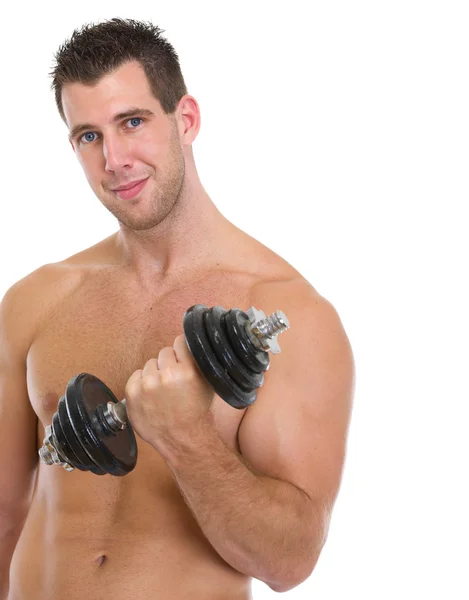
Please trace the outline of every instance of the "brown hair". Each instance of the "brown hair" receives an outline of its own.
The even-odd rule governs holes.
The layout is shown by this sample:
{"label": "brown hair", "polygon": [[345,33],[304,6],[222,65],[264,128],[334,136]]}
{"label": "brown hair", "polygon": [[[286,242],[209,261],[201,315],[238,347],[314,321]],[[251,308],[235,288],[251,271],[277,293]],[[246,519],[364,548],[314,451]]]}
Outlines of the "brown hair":
{"label": "brown hair", "polygon": [[94,85],[105,75],[110,73],[127,61],[137,61],[142,65],[154,96],[158,99],[165,113],[173,113],[181,97],[188,93],[181,71],[178,56],[173,47],[161,34],[164,31],[151,23],[127,19],[114,18],[97,24],[88,24],[74,31],[70,38],[64,42],[54,56],[56,63],[50,74],[53,79],[51,87],[55,94],[55,101],[61,117],[65,120],[61,96],[63,86],[67,83],[78,82],[89,85]]}

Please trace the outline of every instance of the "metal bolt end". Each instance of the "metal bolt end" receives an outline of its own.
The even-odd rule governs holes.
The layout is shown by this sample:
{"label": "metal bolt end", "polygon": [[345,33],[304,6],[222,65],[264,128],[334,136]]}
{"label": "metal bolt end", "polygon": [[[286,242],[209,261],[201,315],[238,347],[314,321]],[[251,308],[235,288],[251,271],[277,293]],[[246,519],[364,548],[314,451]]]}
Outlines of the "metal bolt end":
{"label": "metal bolt end", "polygon": [[44,463],[48,465],[52,465],[54,461],[53,462],[51,451],[51,449],[47,447],[46,442],[44,439],[44,444],[39,450],[39,455],[41,459]]}
{"label": "metal bolt end", "polygon": [[112,402],[108,402],[106,406],[103,409],[103,415],[106,422],[110,429],[115,433],[117,433],[122,430],[126,428],[127,424],[126,404],[124,399],[123,401],[116,403]]}
{"label": "metal bolt end", "polygon": [[46,436],[43,441],[43,445],[38,452],[41,459],[45,464],[50,465],[55,464],[61,466],[68,471],[73,471],[74,467],[68,463],[62,460],[56,448],[57,442],[53,434],[52,427],[49,425],[47,425],[45,431]]}
{"label": "metal bolt end", "polygon": [[277,354],[281,352],[277,339],[278,335],[290,328],[289,322],[284,312],[279,310],[266,317],[265,313],[253,307],[246,312],[250,319],[250,325],[251,331],[260,343],[263,350],[270,350],[273,354]]}
{"label": "metal bolt end", "polygon": [[256,326],[261,333],[266,337],[270,338],[278,335],[290,327],[289,322],[286,316],[282,311],[278,310],[272,314],[268,317],[256,324]]}

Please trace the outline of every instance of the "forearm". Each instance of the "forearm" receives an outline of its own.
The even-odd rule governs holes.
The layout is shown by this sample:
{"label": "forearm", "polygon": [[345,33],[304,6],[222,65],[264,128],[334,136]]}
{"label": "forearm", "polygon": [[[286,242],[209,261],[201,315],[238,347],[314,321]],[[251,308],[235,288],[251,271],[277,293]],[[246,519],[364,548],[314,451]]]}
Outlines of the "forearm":
{"label": "forearm", "polygon": [[14,524],[12,523],[8,524],[2,523],[0,518],[0,600],[7,600],[9,587],[9,573],[11,561],[13,554],[24,524],[24,519],[19,523]]}
{"label": "forearm", "polygon": [[181,440],[172,447],[158,448],[168,463],[187,503],[206,537],[222,558],[234,568],[243,573],[261,580],[272,586],[296,585],[308,576],[314,566],[323,543],[323,528],[319,514],[306,494],[287,482],[255,474],[241,456],[228,450],[210,423],[189,439]]}

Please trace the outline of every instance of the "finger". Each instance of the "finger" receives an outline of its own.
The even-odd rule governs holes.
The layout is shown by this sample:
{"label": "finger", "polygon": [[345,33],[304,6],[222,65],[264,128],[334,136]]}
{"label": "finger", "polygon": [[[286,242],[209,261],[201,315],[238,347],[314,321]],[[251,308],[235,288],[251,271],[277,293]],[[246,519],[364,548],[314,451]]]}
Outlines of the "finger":
{"label": "finger", "polygon": [[142,369],[138,369],[140,370],[136,370],[130,377],[129,376],[128,383],[132,383],[141,379],[142,373]]}
{"label": "finger", "polygon": [[173,345],[174,350],[176,358],[178,362],[186,362],[194,360],[190,351],[187,345],[184,333],[175,338]]}
{"label": "finger", "polygon": [[177,365],[177,360],[174,349],[171,347],[166,347],[161,350],[159,354],[157,364],[158,362],[158,368],[161,370]]}
{"label": "finger", "polygon": [[136,370],[130,377],[127,382],[125,388],[125,392],[126,398],[129,398],[138,387],[140,384],[140,382],[142,374],[142,370],[140,369],[141,370]]}
{"label": "finger", "polygon": [[155,358],[150,358],[146,363],[142,371],[141,376],[142,378],[148,375],[154,374],[154,373],[158,371],[158,360]]}

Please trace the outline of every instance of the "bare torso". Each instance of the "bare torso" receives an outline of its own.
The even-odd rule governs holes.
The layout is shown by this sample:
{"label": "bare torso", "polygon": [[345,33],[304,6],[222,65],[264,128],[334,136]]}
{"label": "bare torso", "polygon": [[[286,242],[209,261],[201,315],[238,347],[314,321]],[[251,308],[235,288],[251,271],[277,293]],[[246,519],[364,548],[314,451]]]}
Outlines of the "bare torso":
{"label": "bare torso", "polygon": [[[70,473],[59,467],[39,464],[31,507],[11,563],[9,600],[126,600],[173,599],[184,600],[251,599],[249,578],[235,570],[222,559],[207,541],[183,499],[168,467],[157,451],[137,437],[139,457],[136,469],[124,477],[98,476],[76,470]],[[253,290],[260,285],[274,285],[298,278],[300,274],[278,256],[248,236],[240,233],[239,248],[243,247],[243,257],[193,277],[187,277],[150,295],[143,294],[118,264],[104,263],[98,246],[82,253],[80,262],[73,260],[57,265],[57,283],[49,292],[48,309],[35,329],[35,334],[27,359],[27,384],[32,407],[38,418],[37,447],[42,445],[45,425],[49,425],[68,381],[79,372],[89,372],[103,380],[119,398],[123,398],[126,382],[133,371],[142,367],[149,358],[157,356],[161,348],[172,345],[176,336],[182,333],[182,316],[189,306],[198,303],[246,310],[252,305]],[[245,411],[233,409],[216,396],[212,408],[219,435],[230,448],[239,453],[237,432]]]}

